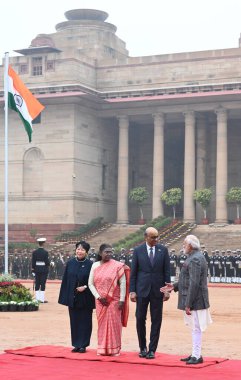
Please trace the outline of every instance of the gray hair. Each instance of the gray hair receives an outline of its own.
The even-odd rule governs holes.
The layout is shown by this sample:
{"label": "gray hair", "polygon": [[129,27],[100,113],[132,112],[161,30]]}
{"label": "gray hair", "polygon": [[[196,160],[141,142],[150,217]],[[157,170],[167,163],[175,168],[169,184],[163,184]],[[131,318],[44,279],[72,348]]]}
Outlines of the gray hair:
{"label": "gray hair", "polygon": [[186,242],[191,245],[193,249],[197,250],[200,249],[200,242],[198,238],[194,235],[187,235],[185,239]]}

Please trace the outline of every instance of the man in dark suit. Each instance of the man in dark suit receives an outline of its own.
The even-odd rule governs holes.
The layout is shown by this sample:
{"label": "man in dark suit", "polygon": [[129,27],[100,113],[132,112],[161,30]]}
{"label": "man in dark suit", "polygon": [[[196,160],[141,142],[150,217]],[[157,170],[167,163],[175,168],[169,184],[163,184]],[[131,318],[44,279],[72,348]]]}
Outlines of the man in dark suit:
{"label": "man in dark suit", "polygon": [[[152,227],[148,227],[145,232],[145,243],[135,248],[133,254],[131,270],[130,287],[130,298],[132,302],[136,302],[136,326],[140,349],[139,358],[155,359],[155,352],[158,344],[162,320],[163,301],[169,298],[168,294],[163,296],[160,292],[160,287],[164,286],[165,282],[170,282],[170,261],[168,251],[166,247],[158,243],[158,231]],[[146,337],[146,318],[148,306],[150,303],[151,326],[149,350],[147,350]]]}
{"label": "man in dark suit", "polygon": [[45,291],[47,278],[50,264],[48,251],[44,250],[44,245],[46,241],[46,238],[42,237],[37,239],[38,245],[39,243],[39,248],[35,250],[32,254],[32,273],[34,274],[35,278],[35,290],[36,300],[37,300],[42,303],[46,303],[49,302],[45,300]]}
{"label": "man in dark suit", "polygon": [[207,325],[212,322],[209,310],[209,302],[207,280],[207,275],[208,267],[207,262],[200,248],[200,243],[198,238],[194,235],[189,235],[185,238],[183,246],[184,252],[189,256],[184,263],[177,282],[173,284],[166,284],[166,286],[161,288],[161,292],[174,291],[178,291],[178,309],[182,310],[186,313],[184,314],[185,324],[191,328],[192,334],[192,353],[190,356],[180,359],[188,364],[195,364],[204,363],[201,354],[202,332],[206,330]]}

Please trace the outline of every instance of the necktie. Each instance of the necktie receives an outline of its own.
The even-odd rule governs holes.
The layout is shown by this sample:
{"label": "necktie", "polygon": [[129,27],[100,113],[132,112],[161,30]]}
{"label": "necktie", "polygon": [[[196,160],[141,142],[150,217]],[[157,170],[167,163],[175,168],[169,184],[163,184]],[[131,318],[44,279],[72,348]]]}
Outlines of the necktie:
{"label": "necktie", "polygon": [[153,252],[153,248],[152,247],[150,248],[149,257],[150,261],[152,266],[153,266],[154,256]]}

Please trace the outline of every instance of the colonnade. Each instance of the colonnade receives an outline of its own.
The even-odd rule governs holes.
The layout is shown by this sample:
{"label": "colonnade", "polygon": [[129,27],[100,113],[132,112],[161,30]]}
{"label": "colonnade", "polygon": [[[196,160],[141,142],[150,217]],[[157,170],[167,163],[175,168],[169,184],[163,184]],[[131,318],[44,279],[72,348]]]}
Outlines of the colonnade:
{"label": "colonnade", "polygon": [[[183,218],[185,222],[195,222],[195,204],[193,200],[193,193],[196,188],[201,188],[205,187],[205,168],[204,166],[206,141],[205,132],[205,120],[202,115],[197,114],[193,111],[184,112],[185,132],[184,155],[184,191]],[[227,223],[227,206],[226,202],[227,184],[228,175],[227,170],[228,166],[227,159],[227,110],[222,108],[215,111],[217,116],[216,169],[216,223]],[[118,180],[117,203],[117,223],[128,223],[129,219],[128,214],[128,195],[129,189],[128,178],[129,156],[128,148],[129,124],[129,120],[128,116],[121,116],[119,119],[119,140],[118,163]],[[160,197],[164,189],[164,137],[165,113],[157,113],[152,115],[154,128],[153,141],[153,170],[152,217],[154,218],[163,214],[163,209]],[[196,143],[196,122],[197,124],[197,148]],[[196,179],[196,169],[199,174]]]}

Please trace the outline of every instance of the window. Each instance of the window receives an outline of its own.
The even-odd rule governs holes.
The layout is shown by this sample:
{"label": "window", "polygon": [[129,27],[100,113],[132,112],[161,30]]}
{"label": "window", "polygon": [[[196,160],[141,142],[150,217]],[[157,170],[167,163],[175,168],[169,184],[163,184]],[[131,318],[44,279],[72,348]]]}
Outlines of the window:
{"label": "window", "polygon": [[38,76],[42,75],[43,71],[42,73],[42,57],[34,57],[32,60],[32,75],[34,76]]}

